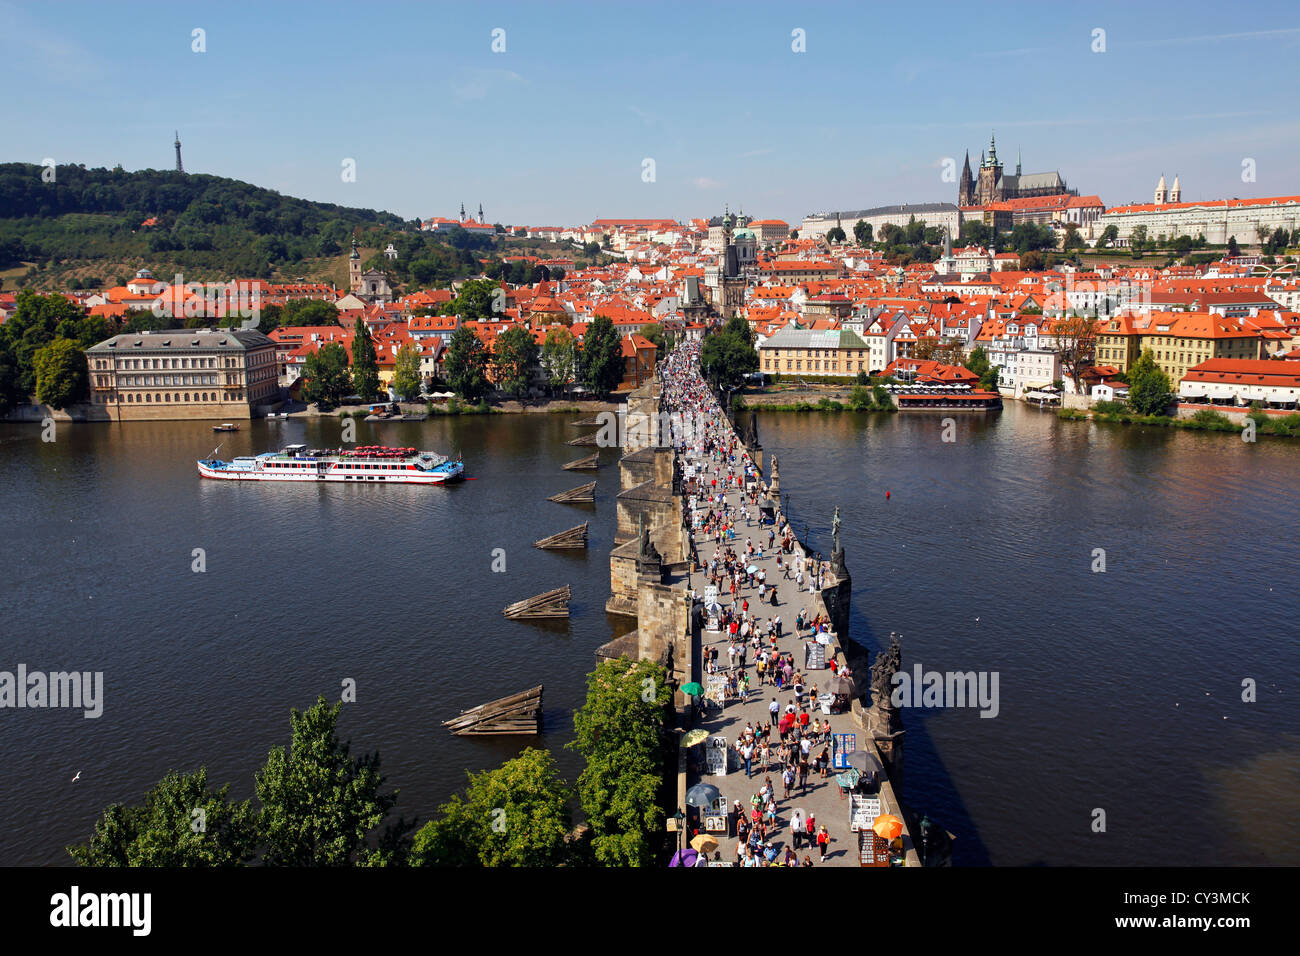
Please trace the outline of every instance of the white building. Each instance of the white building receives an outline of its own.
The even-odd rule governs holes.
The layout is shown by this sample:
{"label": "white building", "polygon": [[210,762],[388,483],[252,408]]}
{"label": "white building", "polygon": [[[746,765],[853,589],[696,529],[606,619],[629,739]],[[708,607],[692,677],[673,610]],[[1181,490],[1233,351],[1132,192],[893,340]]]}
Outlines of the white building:
{"label": "white building", "polygon": [[1184,203],[1178,202],[1136,204],[1111,208],[1099,217],[1089,229],[1087,238],[1098,239],[1109,225],[1117,226],[1118,245],[1127,245],[1134,230],[1145,225],[1148,238],[1204,235],[1207,243],[1224,244],[1233,236],[1242,246],[1258,243],[1257,230],[1264,227],[1271,234],[1277,227],[1292,231],[1300,227],[1300,196],[1282,196],[1256,199],[1234,199]]}
{"label": "white building", "polygon": [[853,228],[860,219],[873,227],[873,238],[879,239],[881,229],[888,223],[905,228],[913,217],[928,227],[947,227],[951,236],[959,236],[962,217],[960,209],[952,203],[922,203],[918,204],[906,204],[853,211],[815,213],[805,217],[799,228],[799,236],[804,239],[824,236],[839,222],[849,240],[853,240]]}

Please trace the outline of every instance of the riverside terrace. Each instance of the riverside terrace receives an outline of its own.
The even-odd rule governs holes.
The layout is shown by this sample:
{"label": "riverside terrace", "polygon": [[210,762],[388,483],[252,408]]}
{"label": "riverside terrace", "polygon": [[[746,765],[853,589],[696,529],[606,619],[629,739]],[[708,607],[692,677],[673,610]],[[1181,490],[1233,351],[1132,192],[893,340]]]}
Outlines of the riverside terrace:
{"label": "riverside terrace", "polygon": [[[805,620],[821,615],[841,633],[847,631],[850,582],[842,562],[818,562],[797,538],[781,561],[791,572],[787,579],[767,542],[768,525],[758,526],[758,507],[749,503],[750,519],[738,518],[740,506],[753,493],[775,518],[779,507],[779,475],[774,461],[770,482],[762,482],[762,451],[753,436],[747,449],[698,375],[694,349],[684,346],[662,364],[661,380],[638,389],[629,399],[629,420],[666,411],[692,414],[707,423],[703,435],[672,435],[672,448],[625,445],[616,547],[611,556],[612,596],[606,610],[637,617],[638,629],[602,648],[598,656],[656,657],[668,664],[679,685],[693,680],[708,687],[704,651],[718,650],[713,696],[719,696],[718,677],[727,671],[729,638],[722,630],[708,630],[703,601],[715,542],[696,519],[709,511],[706,495],[714,480],[737,524],[731,546],[743,556],[747,536],[764,549],[744,564],[764,570],[768,586],[776,585],[776,605],[758,605],[758,589],[747,584],[737,592],[737,605],[748,599],[752,620],[780,615],[783,629],[776,646],[802,669],[807,631],[795,634],[795,618],[802,609]],[[769,839],[782,856],[791,841],[790,818],[795,810],[826,827],[831,840],[824,865],[860,866],[857,834],[850,829],[850,801],[837,785],[833,768],[824,777],[811,770],[805,790],[796,784],[787,800],[774,756],[770,774],[753,758],[749,778],[734,746],[747,724],[756,728],[769,721],[769,705],[775,695],[782,713],[795,695],[759,683],[752,649],[742,669],[737,661],[736,675],[749,675],[750,689],[746,699],[695,707],[680,691],[677,698],[681,726],[726,739],[731,748],[726,774],[710,773],[706,754],[713,740],[679,751],[677,807],[687,815],[678,838],[683,846],[705,829],[706,817],[724,816],[725,831],[715,832],[723,863],[737,860],[734,815],[706,813],[686,805],[686,790],[702,781],[717,787],[727,807],[739,801],[748,814],[752,798],[770,775],[777,799],[776,826]],[[860,795],[879,798],[881,812],[905,818],[896,792],[902,777],[901,727],[895,712],[862,704],[869,673],[861,650],[850,644],[856,691],[847,712],[826,714],[815,704],[808,716],[831,723],[831,735],[854,734],[856,748],[878,756],[885,769],[877,788]],[[707,440],[715,447],[734,449],[739,475],[745,462],[755,464],[751,488],[725,487],[726,466],[704,449]],[[836,632],[826,634],[825,661],[842,672],[851,663]],[[833,675],[830,669],[804,670],[807,687],[815,683],[821,693]],[[906,825],[900,841],[907,866],[921,865]],[[819,865],[817,848],[804,843],[797,853]],[[720,603],[731,602],[724,583]],[[810,753],[816,759],[823,746],[817,743]],[[794,580],[802,567],[803,588]]]}

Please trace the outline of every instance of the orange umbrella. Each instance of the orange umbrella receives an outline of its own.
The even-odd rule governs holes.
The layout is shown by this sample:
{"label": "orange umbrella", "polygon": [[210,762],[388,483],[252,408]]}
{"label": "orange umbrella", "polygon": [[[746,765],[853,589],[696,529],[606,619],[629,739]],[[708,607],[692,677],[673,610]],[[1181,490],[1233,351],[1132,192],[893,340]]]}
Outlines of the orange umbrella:
{"label": "orange umbrella", "polygon": [[898,817],[891,814],[884,814],[875,818],[871,828],[876,834],[884,839],[891,841],[901,835],[903,828],[903,823]]}

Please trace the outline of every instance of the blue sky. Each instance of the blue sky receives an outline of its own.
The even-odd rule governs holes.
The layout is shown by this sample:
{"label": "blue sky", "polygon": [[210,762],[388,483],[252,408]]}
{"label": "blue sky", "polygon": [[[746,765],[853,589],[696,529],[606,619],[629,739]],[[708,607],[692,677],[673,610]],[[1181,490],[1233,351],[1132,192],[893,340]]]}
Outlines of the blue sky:
{"label": "blue sky", "polygon": [[[0,161],[72,162],[131,169],[171,167],[173,130],[179,128],[187,171],[229,176],[306,198],[389,210],[410,218],[457,214],[460,202],[499,223],[570,225],[605,217],[695,217],[742,205],[747,213],[795,222],[811,211],[906,202],[955,201],[956,184],[943,181],[944,159],[979,153],[995,128],[1000,156],[1009,168],[1021,148],[1025,173],[1059,170],[1071,185],[1112,205],[1149,200],[1158,176],[1181,176],[1185,200],[1300,193],[1300,122],[1292,105],[1300,56],[1300,5],[1289,3],[890,3],[413,3],[11,3],[0,0],[0,52],[11,79],[0,112],[4,135]],[[505,30],[505,53],[492,52],[492,30]],[[206,53],[192,52],[194,29],[205,30]],[[356,160],[356,182],[341,179],[344,159]],[[805,31],[806,53],[791,51],[795,29]],[[1254,159],[1255,182],[1242,182],[1242,162]],[[645,158],[655,161],[655,182],[641,179]],[[1105,52],[1093,53],[1095,29],[1105,30]]]}

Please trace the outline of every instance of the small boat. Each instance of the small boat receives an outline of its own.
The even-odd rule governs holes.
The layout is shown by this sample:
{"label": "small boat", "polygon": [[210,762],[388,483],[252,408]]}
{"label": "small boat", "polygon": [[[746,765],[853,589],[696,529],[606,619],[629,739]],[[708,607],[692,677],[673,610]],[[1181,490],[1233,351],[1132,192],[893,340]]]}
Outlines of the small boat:
{"label": "small boat", "polygon": [[286,412],[271,412],[273,413],[268,413],[267,418],[273,420],[280,420],[287,419],[290,415]]}
{"label": "small boat", "polygon": [[239,431],[239,425],[234,423],[224,423],[213,426],[213,432],[234,432]]}

